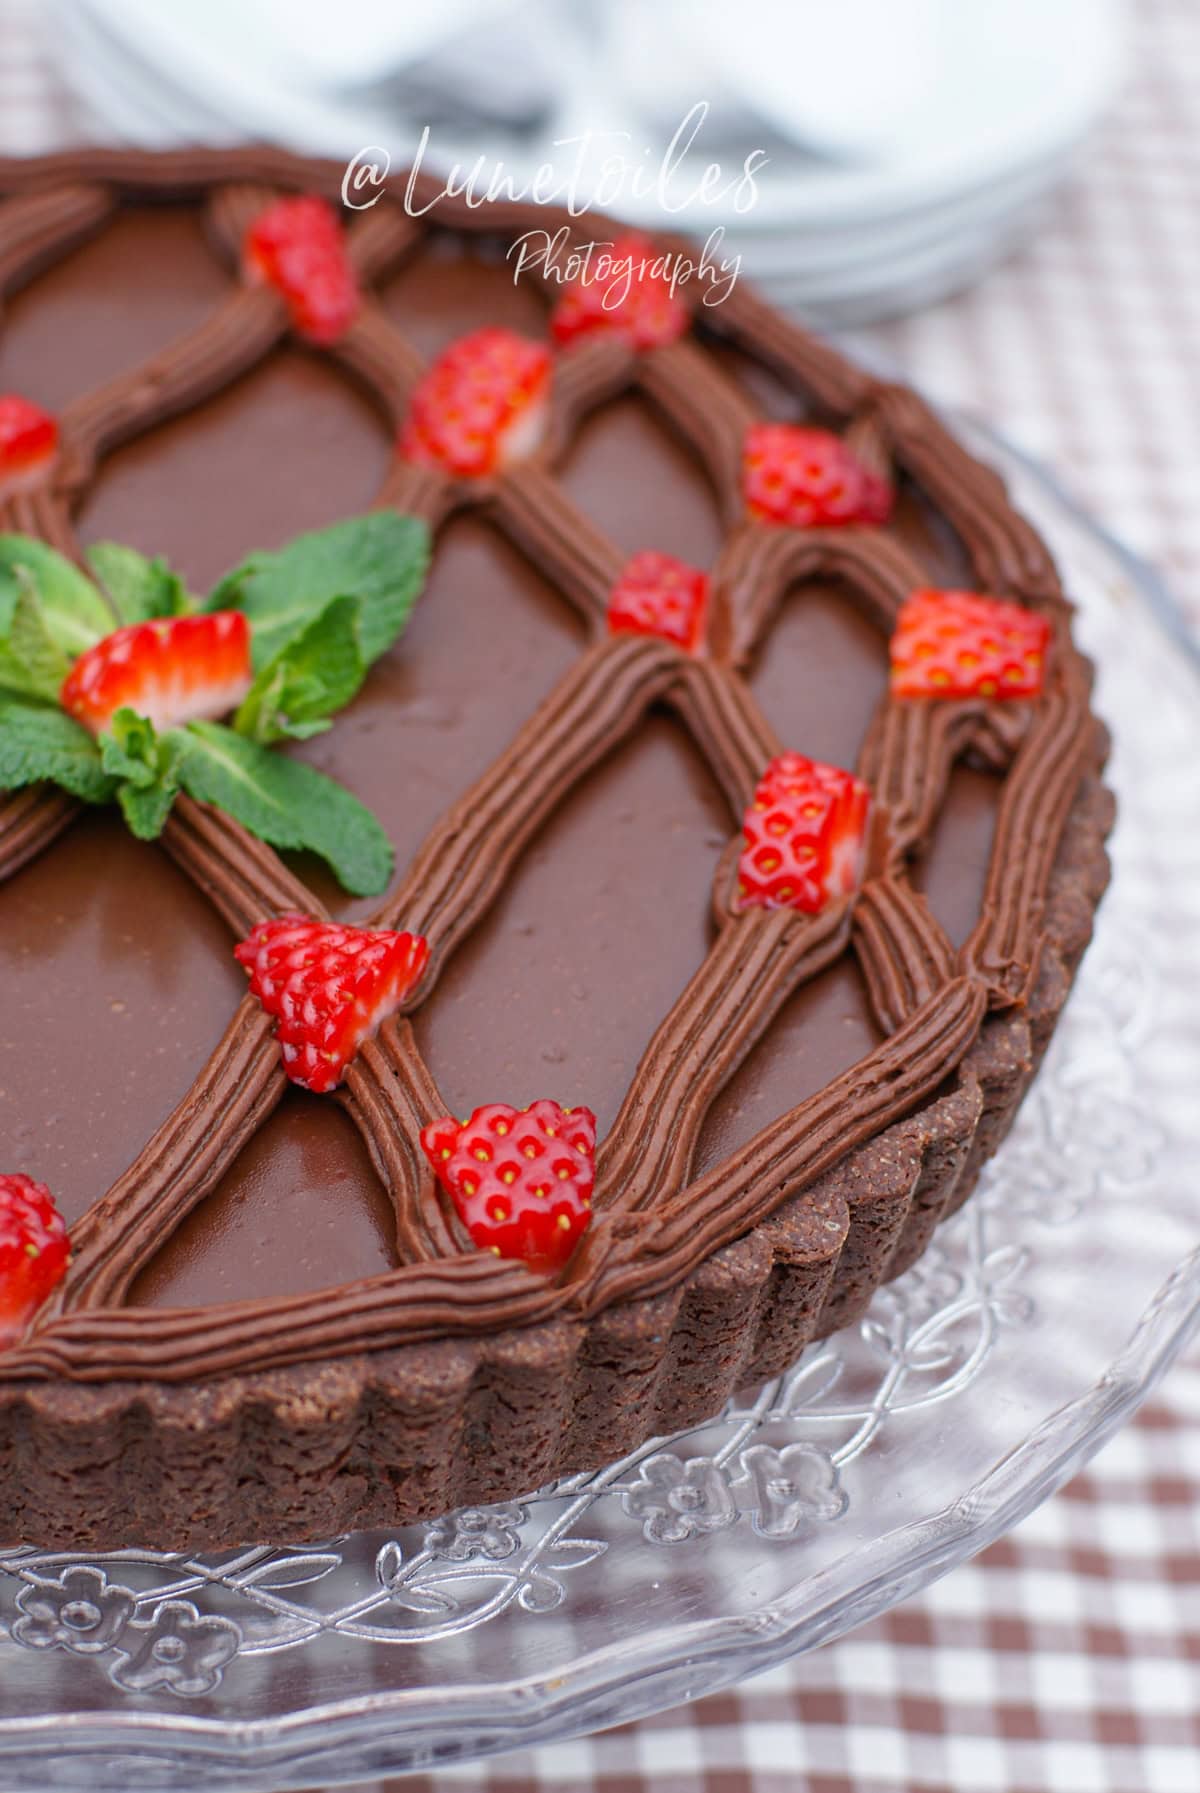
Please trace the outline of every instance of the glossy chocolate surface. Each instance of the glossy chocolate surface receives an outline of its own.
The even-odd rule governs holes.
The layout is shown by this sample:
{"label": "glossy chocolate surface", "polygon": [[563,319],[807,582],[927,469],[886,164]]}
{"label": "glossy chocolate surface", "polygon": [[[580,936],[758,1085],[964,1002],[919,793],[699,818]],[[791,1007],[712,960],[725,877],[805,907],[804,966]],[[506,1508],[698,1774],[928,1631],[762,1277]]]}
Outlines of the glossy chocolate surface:
{"label": "glossy chocolate surface", "polygon": [[[450,960],[434,1000],[417,1016],[417,1039],[449,1103],[461,1114],[484,1100],[588,1102],[609,1125],[649,1038],[709,949],[711,875],[737,821],[679,720],[659,713],[574,790],[529,850],[490,915]],[[244,991],[226,927],[161,849],[131,840],[114,813],[93,813],[0,888],[0,981],[4,994],[0,1071],[0,1135],[4,1164],[52,1183],[70,1220],[98,1198],[189,1088]],[[371,804],[396,844],[398,879],[438,816],[496,756],[580,651],[576,615],[484,518],[464,516],[439,535],[432,576],[409,628],[329,734],[299,750]],[[389,456],[388,427],[362,393],[325,360],[288,346],[225,392],[104,459],[78,521],[82,540],[117,539],[168,557],[201,590],[245,554],[370,505]],[[376,1273],[393,1262],[388,1205],[357,1131],[336,1105],[296,1092],[137,1280],[134,1301],[170,1306],[306,1291]],[[52,407],[135,365],[204,318],[229,281],[190,210],[135,209],[11,300],[0,336],[0,389],[16,388]],[[582,428],[559,475],[572,500],[624,549],[651,545],[707,565],[723,534],[704,470],[639,399],[609,403]],[[765,712],[788,746],[851,764],[884,682],[884,641],[842,589],[807,585],[791,597],[750,677]],[[703,1170],[863,1055],[879,1038],[856,963],[845,957],[793,996],[712,1109],[696,1157]],[[387,311],[424,354],[484,321],[544,332],[544,305],[492,257],[439,239],[383,289]],[[920,880],[953,939],[977,916],[994,820],[994,779],[960,770]],[[956,547],[910,497],[896,526],[936,583],[961,573]],[[338,913],[364,916],[373,905],[348,901],[305,863],[303,873]]]}

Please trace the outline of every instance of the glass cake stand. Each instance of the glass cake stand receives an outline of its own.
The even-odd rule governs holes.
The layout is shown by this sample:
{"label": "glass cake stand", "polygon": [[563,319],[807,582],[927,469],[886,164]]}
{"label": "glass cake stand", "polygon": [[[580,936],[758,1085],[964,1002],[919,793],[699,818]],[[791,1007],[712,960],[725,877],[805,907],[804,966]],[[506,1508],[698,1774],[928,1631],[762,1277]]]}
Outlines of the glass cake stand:
{"label": "glass cake stand", "polygon": [[512,1504],[455,1514],[425,1527],[337,1539],[303,1549],[242,1548],[196,1558],[132,1550],[89,1559],[17,1549],[0,1553],[0,1789],[272,1789],[318,1786],[459,1760],[626,1721],[705,1693],[835,1637],[899,1601],[1003,1533],[1073,1473],[1140,1401],[1192,1332],[1200,1307],[1196,1166],[1200,1161],[1200,1034],[1192,1010],[1200,973],[1200,786],[1197,666],[1160,627],[1170,603],[1151,575],[1077,512],[1043,474],[968,423],[965,434],[1010,476],[1017,496],[1057,549],[1082,608],[1081,637],[1099,663],[1098,706],[1115,731],[1112,777],[1122,801],[1112,888],[1051,1053],[1015,1129],[977,1193],[915,1268],[879,1295],[860,1326],[808,1351],[790,1373],[734,1403],[718,1421]]}

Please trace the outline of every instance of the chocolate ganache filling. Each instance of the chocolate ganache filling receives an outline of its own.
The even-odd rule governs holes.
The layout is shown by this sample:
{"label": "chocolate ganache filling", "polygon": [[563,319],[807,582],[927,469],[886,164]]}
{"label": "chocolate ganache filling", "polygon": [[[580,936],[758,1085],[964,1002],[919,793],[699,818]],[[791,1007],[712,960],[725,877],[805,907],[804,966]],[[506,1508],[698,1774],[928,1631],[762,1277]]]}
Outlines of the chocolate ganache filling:
{"label": "chocolate ganache filling", "polygon": [[[64,463],[55,493],[10,499],[3,522],[65,549],[108,537],[169,558],[198,590],[252,551],[382,501],[425,516],[437,531],[433,571],[408,629],[328,735],[285,749],[337,778],[373,808],[397,849],[397,876],[383,903],[348,898],[309,860],[277,857],[219,815],[181,798],[160,845],[132,840],[113,811],[77,813],[58,795],[21,793],[0,803],[0,973],[4,994],[0,1121],[5,1163],[53,1186],[76,1243],[60,1309],[0,1364],[0,1377],[183,1380],[600,1311],[671,1287],[861,1145],[942,1091],[991,1012],[1024,1004],[1039,968],[1041,909],[1068,812],[1096,752],[1087,689],[1051,561],[988,472],[963,455],[921,400],[848,367],[738,288],[684,340],[642,355],[606,340],[560,354],[549,452],[474,491],[392,459],[393,433],[416,372],[451,340],[485,323],[545,336],[546,294],[513,278],[500,241],[523,223],[446,210],[422,233],[395,207],[353,221],[351,249],[372,296],[332,354],[299,345],[274,294],[237,285],[212,243],[231,258],[276,164],[258,164],[204,159],[62,168],[22,184],[9,259],[52,263],[8,299],[0,332],[0,390],[19,387],[61,413]],[[286,1090],[266,1020],[246,995],[229,932],[289,906],[411,930],[429,938],[432,969],[412,1010],[361,1051],[336,1102]],[[418,1161],[415,1138],[431,1115],[547,1095],[594,1108],[600,1123],[595,1225],[561,1278],[475,1252]],[[729,847],[762,766],[785,747],[859,769],[880,811],[862,893],[817,915],[737,910]],[[915,585],[974,585],[1044,608],[1055,632],[1046,692],[1036,703],[900,703],[887,696],[886,643],[898,605]],[[787,530],[744,519],[738,453],[746,427],[761,416],[832,423],[898,483],[899,505],[886,528]],[[712,569],[711,657],[691,660],[663,641],[606,634],[602,602],[626,555],[650,546]],[[149,184],[198,190],[170,207],[118,194],[130,166]]]}

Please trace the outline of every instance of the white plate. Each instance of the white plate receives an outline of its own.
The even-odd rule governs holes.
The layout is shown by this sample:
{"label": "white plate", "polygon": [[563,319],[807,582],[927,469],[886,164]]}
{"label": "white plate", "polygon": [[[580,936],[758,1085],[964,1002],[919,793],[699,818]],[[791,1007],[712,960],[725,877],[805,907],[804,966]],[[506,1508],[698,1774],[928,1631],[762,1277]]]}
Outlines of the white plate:
{"label": "white plate", "polygon": [[[903,116],[891,118],[890,149],[869,166],[798,172],[777,198],[791,220],[808,226],[890,216],[915,204],[929,205],[975,189],[1003,176],[1056,158],[1089,131],[1114,94],[1123,66],[1123,6],[1119,0],[928,0],[919,10],[929,15],[928,73],[914,93],[911,57],[894,73],[910,92]],[[814,59],[812,36],[826,9],[801,0],[758,0],[753,17],[761,27],[763,4],[778,27],[790,17],[796,46],[792,56],[771,54],[766,30],[719,33],[718,19],[728,19],[728,9],[705,0],[697,15],[711,30],[713,51],[742,71],[742,85],[752,85],[757,108],[786,135],[795,134],[828,89],[831,105],[849,106],[854,88],[867,80],[886,88],[894,46],[874,58],[866,45],[857,63],[837,62],[828,52]],[[755,221],[770,222],[776,206],[765,198]],[[841,0],[853,12],[864,0]]]}
{"label": "white plate", "polygon": [[[654,196],[614,203],[613,210],[643,226],[683,228],[703,239],[716,225],[776,302],[822,320],[860,322],[935,299],[969,281],[1018,241],[1111,97],[1121,62],[1122,0],[931,0],[904,0],[941,22],[937,66],[916,90],[917,116],[890,118],[895,153],[879,166],[836,165],[775,144],[750,211],[739,215],[728,201],[668,215]],[[281,43],[269,10],[277,0],[174,0],[60,0],[65,73],[109,135],[147,147],[190,141],[276,140],[296,150],[348,156],[370,142],[385,146],[400,167],[415,149],[416,127],[383,104],[314,90],[311,42]],[[593,120],[605,129],[628,128],[632,144],[664,141],[631,107],[647,95],[644,80],[625,93],[604,91],[620,56],[588,66],[576,40],[559,26],[547,42],[561,80],[561,101],[553,122],[533,140],[492,129],[473,138],[434,129],[429,165],[501,161],[519,183],[546,159],[565,174],[571,156],[553,141]],[[687,66],[724,53],[733,84],[754,82],[759,113],[794,133],[805,105],[823,129],[811,86],[823,65],[832,92],[834,71],[828,55],[810,68],[800,51],[762,60],[763,31],[730,34],[726,7],[686,0],[696,35]],[[770,0],[775,28],[811,29],[813,0],[790,0],[791,11]],[[914,101],[912,58],[896,75]],[[656,18],[670,22],[684,1],[674,0]],[[737,165],[743,150],[722,156],[726,170]],[[872,64],[866,58],[853,77],[867,81]],[[862,12],[879,0],[847,0]]]}
{"label": "white plate", "polygon": [[777,275],[821,277],[883,264],[964,231],[978,231],[994,223],[1000,225],[1039,202],[1060,179],[1070,160],[1070,156],[1043,163],[1038,168],[961,199],[924,208],[865,228],[853,227],[838,231],[730,229],[726,240],[744,254],[746,269],[759,278]]}
{"label": "white plate", "polygon": [[[924,110],[909,120],[888,161],[869,167],[838,166],[775,150],[752,216],[754,228],[858,224],[952,198],[1058,157],[1089,130],[1111,97],[1122,66],[1122,0],[956,0],[945,11],[946,36]],[[116,46],[162,74],[168,90],[188,94],[209,115],[250,136],[271,136],[299,150],[348,155],[368,142],[382,142],[401,163],[416,143],[415,125],[378,103],[338,101],[334,93],[295,85],[296,61],[264,12],[244,0],[178,0],[167,8],[157,0],[72,0]],[[776,78],[763,82],[772,59],[752,60],[759,33],[728,33],[727,25],[710,52],[742,70],[764,117],[796,129],[796,101],[787,118],[786,92],[802,82],[803,52],[775,60]],[[567,92],[555,123],[532,142],[489,132],[486,144],[464,136],[440,138],[444,156],[502,156],[518,178],[529,175],[548,154],[565,120],[579,117],[577,96]],[[621,208],[642,223],[663,221],[658,203],[649,197]],[[614,94],[593,122],[608,130],[626,114],[624,97]],[[695,9],[696,28],[716,33],[710,6]],[[728,206],[711,208],[713,222],[744,223]],[[807,6],[790,2],[796,17],[807,17]],[[659,134],[646,133],[644,140],[657,146]],[[120,124],[119,104],[114,104],[112,122]]]}
{"label": "white plate", "polygon": [[75,94],[110,140],[147,149],[169,148],[183,142],[227,143],[237,141],[240,135],[231,124],[180,88],[162,68],[149,65],[128,45],[114,39],[87,6],[59,2],[55,15],[55,35],[61,67]]}
{"label": "white plate", "polygon": [[[938,269],[971,262],[976,255],[994,249],[999,253],[1023,232],[1031,215],[1029,206],[1024,205],[976,224],[955,225],[933,231],[928,239],[917,239],[888,256],[826,270],[811,270],[801,261],[789,272],[780,270],[763,283],[770,290],[785,290],[828,304],[860,297],[886,286],[933,274]],[[753,262],[748,255],[743,266],[749,277],[757,279]]]}

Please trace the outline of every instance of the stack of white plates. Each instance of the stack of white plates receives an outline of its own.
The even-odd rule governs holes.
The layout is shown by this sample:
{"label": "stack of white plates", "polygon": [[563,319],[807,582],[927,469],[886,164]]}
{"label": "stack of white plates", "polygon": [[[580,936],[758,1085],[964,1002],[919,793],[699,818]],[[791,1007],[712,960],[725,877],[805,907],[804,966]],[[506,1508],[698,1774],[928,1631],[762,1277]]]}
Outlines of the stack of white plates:
{"label": "stack of white plates", "polygon": [[679,121],[697,99],[711,102],[684,172],[717,159],[729,176],[754,147],[766,153],[748,210],[727,197],[668,212],[659,193],[624,191],[606,207],[648,227],[667,225],[702,237],[723,226],[724,247],[777,303],[822,321],[852,324],[920,306],[970,281],[1024,235],[1113,96],[1122,69],[1122,0],[838,0],[759,0],[744,10],[718,0],[616,0],[587,14],[567,0],[443,0],[437,9],[396,7],[391,0],[359,0],[336,30],[322,0],[58,0],[61,68],[106,139],[149,146],[266,138],[302,151],[349,157],[369,143],[387,148],[396,167],[410,160],[425,121],[434,116],[425,165],[500,163],[518,186],[545,162],[567,174],[576,152],[563,144],[591,124],[597,135],[592,168],[615,149],[644,168],[655,166]]}

